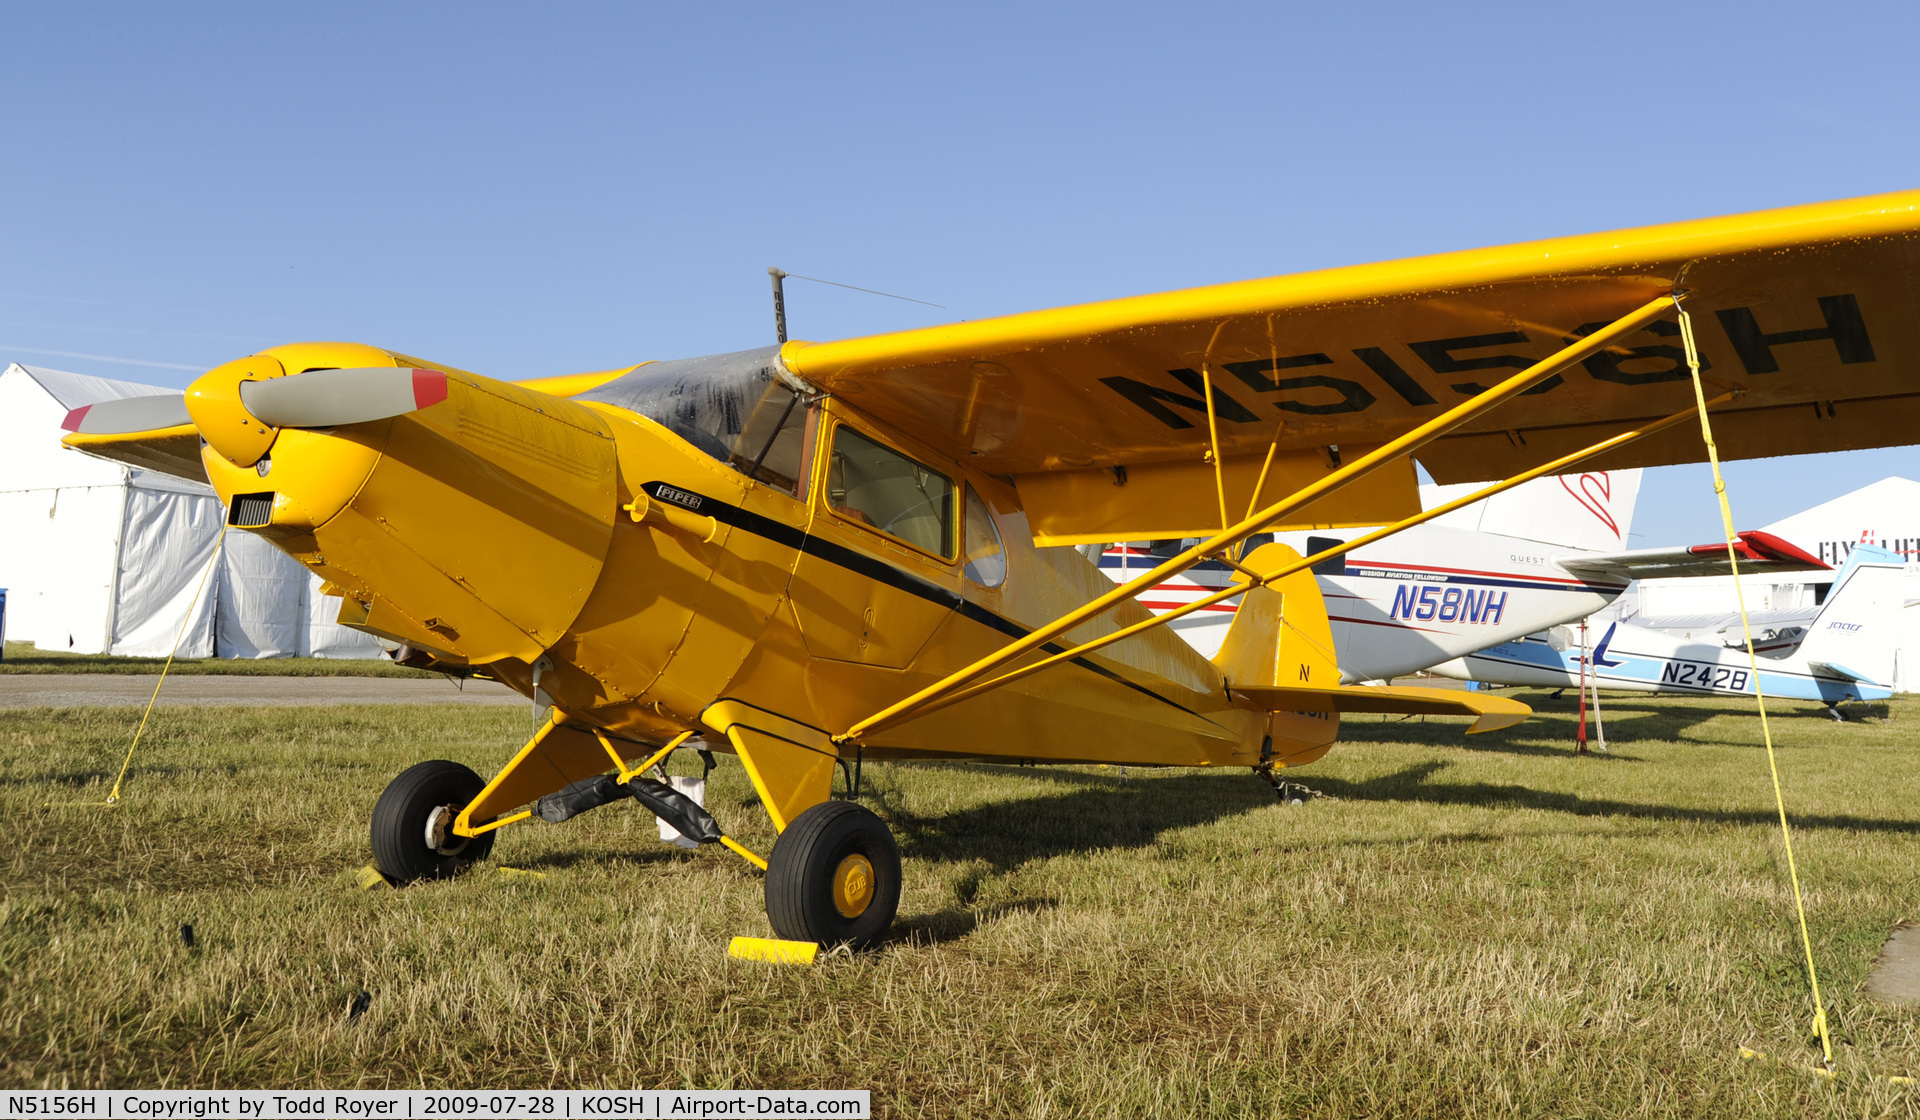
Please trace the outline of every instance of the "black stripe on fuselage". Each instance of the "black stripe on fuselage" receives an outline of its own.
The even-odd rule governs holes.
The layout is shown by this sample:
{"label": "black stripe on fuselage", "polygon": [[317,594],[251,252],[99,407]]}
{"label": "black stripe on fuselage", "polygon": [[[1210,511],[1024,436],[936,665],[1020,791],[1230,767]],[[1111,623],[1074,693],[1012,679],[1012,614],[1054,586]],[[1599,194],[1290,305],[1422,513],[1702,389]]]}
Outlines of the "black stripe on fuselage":
{"label": "black stripe on fuselage", "polygon": [[[807,534],[804,530],[721,501],[660,482],[649,482],[639,487],[654,500],[672,504],[847,569],[859,575],[955,611],[962,616],[1017,640],[1030,635],[1030,630],[955,593],[863,553]],[[1189,708],[1084,657],[1075,657],[1072,663],[1195,717],[1212,722]],[[1064,653],[1064,647],[1050,642],[1040,648],[1050,654]]]}

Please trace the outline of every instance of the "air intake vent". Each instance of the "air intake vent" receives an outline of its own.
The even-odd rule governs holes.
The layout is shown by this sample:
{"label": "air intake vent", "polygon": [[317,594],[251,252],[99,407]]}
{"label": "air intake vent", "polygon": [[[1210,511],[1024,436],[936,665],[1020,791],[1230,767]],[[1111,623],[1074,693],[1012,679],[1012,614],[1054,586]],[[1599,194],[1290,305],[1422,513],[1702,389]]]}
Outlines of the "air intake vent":
{"label": "air intake vent", "polygon": [[231,503],[228,524],[234,527],[250,528],[266,526],[270,523],[274,492],[236,494]]}

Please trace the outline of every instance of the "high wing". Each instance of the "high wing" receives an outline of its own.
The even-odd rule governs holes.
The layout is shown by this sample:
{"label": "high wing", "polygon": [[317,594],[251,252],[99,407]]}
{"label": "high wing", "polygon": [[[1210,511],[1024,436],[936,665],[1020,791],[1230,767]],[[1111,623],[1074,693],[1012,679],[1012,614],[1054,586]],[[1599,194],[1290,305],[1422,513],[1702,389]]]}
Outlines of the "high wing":
{"label": "high wing", "polygon": [[190,423],[153,430],[124,433],[98,434],[73,433],[64,440],[66,444],[94,455],[204,484],[209,480],[200,456],[201,439],[198,430]]}
{"label": "high wing", "polygon": [[1733,566],[1728,557],[1731,552],[1742,574],[1830,570],[1830,566],[1779,537],[1760,531],[1739,532],[1736,548],[1723,542],[1674,548],[1634,550],[1609,553],[1581,553],[1554,557],[1557,565],[1577,575],[1631,580],[1732,574]]}
{"label": "high wing", "polygon": [[[835,342],[789,342],[780,355],[789,371],[894,426],[991,472],[1015,478],[1037,537],[1044,543],[1190,535],[1219,529],[1205,384],[1210,386],[1230,515],[1240,518],[1271,446],[1275,452],[1261,504],[1274,500],[1675,288],[1686,291],[1710,394],[1738,390],[1739,397],[1716,412],[1715,431],[1722,457],[1740,458],[1904,444],[1920,426],[1915,276],[1920,244],[1920,192],[1908,192],[1197,288]],[[1441,483],[1505,477],[1689,406],[1693,394],[1671,314],[1423,448],[1417,459]],[[1418,511],[1411,463],[1381,471],[1297,512],[1285,526],[1376,524]],[[1681,425],[1593,459],[1594,471],[1703,459],[1698,430]]]}

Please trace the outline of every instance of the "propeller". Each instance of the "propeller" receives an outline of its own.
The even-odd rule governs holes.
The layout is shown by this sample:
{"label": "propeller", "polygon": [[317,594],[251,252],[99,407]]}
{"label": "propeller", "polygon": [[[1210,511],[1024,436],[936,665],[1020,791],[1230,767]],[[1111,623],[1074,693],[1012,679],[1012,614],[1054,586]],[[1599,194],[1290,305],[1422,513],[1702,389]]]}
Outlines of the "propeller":
{"label": "propeller", "polygon": [[367,422],[403,414],[444,401],[448,396],[447,375],[441,371],[392,367],[370,367],[312,370],[293,376],[241,383],[240,399],[250,414],[270,426],[312,428]]}
{"label": "propeller", "polygon": [[72,409],[62,423],[63,430],[88,435],[117,435],[168,428],[192,423],[183,394],[160,394],[108,400]]}
{"label": "propeller", "polygon": [[[442,402],[448,397],[447,375],[441,371],[395,367],[370,367],[313,370],[290,376],[239,383],[240,401],[251,416],[270,427],[318,428],[373,421],[407,413]],[[87,435],[131,434],[193,423],[184,395],[165,394],[109,400],[71,410],[63,423],[64,430]]]}

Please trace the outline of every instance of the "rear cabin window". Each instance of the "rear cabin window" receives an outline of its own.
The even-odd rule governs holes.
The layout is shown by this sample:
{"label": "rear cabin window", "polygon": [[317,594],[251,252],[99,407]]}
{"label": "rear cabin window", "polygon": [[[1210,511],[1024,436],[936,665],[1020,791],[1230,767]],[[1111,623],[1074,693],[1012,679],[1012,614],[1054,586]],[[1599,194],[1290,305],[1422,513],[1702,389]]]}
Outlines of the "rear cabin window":
{"label": "rear cabin window", "polygon": [[966,578],[984,587],[999,587],[1006,578],[1007,562],[999,532],[986,505],[977,492],[970,485],[967,490],[964,511],[964,542],[965,561],[964,574]]}
{"label": "rear cabin window", "polygon": [[954,558],[954,483],[947,477],[843,425],[835,430],[828,476],[828,502],[836,514],[893,535],[925,551],[946,558]]}

